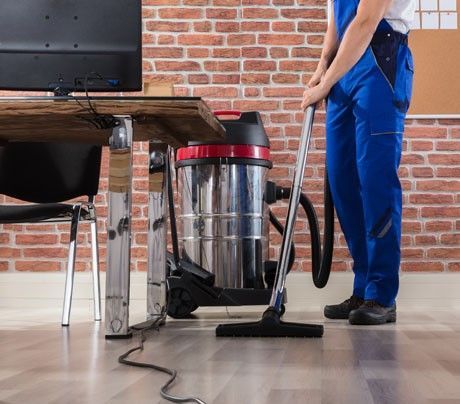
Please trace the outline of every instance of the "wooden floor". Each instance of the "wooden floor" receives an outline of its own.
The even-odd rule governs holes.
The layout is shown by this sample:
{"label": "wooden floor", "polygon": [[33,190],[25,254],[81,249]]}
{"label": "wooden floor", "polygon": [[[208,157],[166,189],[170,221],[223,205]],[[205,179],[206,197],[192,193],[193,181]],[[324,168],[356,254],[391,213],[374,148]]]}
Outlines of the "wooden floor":
{"label": "wooden floor", "polygon": [[[429,314],[400,311],[398,324],[374,328],[352,327],[343,322],[325,321],[325,338],[312,340],[298,339],[215,339],[214,328],[221,320],[230,321],[224,311],[217,313],[199,313],[197,320],[171,321],[157,333],[152,333],[143,352],[133,358],[176,368],[181,374],[173,390],[175,394],[195,394],[210,404],[320,403],[381,404],[460,403],[460,312],[439,311]],[[117,357],[137,341],[105,341],[102,326],[86,320],[88,315],[73,320],[70,328],[60,328],[58,311],[31,310],[26,313],[0,309],[0,403],[47,403],[66,404],[81,403],[148,404],[167,403],[159,398],[159,386],[166,380],[166,376],[147,370],[125,367],[117,363]],[[286,318],[312,322],[323,322],[320,313],[290,313]],[[231,312],[247,319],[254,318],[256,314]]]}

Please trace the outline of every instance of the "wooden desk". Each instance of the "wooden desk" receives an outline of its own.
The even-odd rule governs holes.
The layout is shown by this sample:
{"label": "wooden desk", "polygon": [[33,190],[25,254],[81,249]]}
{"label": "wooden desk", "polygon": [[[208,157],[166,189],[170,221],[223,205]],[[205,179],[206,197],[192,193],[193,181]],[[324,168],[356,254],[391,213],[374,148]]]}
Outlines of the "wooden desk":
{"label": "wooden desk", "polygon": [[[106,312],[105,323],[106,337],[120,338],[129,336],[129,287],[130,265],[131,225],[132,141],[150,141],[150,158],[156,158],[165,152],[165,143],[175,147],[186,145],[189,140],[218,140],[224,136],[225,131],[206,104],[200,98],[168,97],[91,97],[90,101],[85,97],[27,97],[5,98],[0,97],[0,142],[23,141],[48,141],[81,142],[110,146],[110,158],[108,203],[109,207],[107,228],[108,232],[107,249]],[[149,208],[158,204],[158,195],[162,192],[151,173],[149,195]],[[158,251],[153,251],[153,245],[160,246],[156,243],[149,243],[149,268],[155,261]],[[149,240],[153,230],[149,219]]]}

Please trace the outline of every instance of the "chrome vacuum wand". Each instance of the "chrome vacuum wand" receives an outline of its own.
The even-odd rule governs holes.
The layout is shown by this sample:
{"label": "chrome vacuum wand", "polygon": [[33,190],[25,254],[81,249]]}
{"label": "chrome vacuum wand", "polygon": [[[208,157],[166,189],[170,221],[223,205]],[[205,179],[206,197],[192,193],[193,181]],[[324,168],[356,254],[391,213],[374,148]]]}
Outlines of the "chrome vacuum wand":
{"label": "chrome vacuum wand", "polygon": [[289,202],[285,231],[284,230],[280,253],[280,258],[278,262],[274,286],[270,303],[270,305],[264,313],[262,319],[258,322],[219,325],[216,330],[216,336],[231,336],[240,337],[244,336],[263,337],[322,337],[324,329],[322,325],[314,325],[281,321],[280,316],[288,269],[290,249],[291,248],[297,212],[298,207],[302,190],[302,186],[308,151],[312,132],[315,110],[315,106],[310,106],[305,110],[304,120],[294,175]]}
{"label": "chrome vacuum wand", "polygon": [[306,109],[304,116],[303,127],[294,174],[294,179],[291,188],[286,223],[280,250],[280,258],[278,262],[272,297],[269,305],[279,313],[281,312],[281,306],[283,302],[283,298],[288,269],[288,265],[298,207],[302,190],[302,186],[313,125],[315,110],[315,106],[311,106]]}

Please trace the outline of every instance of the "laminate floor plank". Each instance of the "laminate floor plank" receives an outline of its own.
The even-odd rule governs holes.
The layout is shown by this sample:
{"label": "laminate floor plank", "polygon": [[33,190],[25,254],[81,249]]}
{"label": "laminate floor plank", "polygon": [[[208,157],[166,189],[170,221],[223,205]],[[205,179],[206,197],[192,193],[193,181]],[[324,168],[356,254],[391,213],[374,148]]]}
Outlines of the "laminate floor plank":
{"label": "laminate floor plank", "polygon": [[[173,368],[180,374],[172,390],[173,395],[198,396],[210,404],[403,404],[460,404],[460,311],[424,313],[400,310],[397,323],[378,327],[353,327],[342,321],[329,321],[321,318],[321,313],[289,311],[286,319],[326,325],[324,337],[320,339],[254,338],[216,338],[214,332],[216,325],[223,322],[250,321],[259,317],[257,312],[231,309],[230,316],[223,310],[199,310],[195,318],[179,321],[171,320],[158,332],[149,330],[143,351],[133,353],[131,359]],[[118,356],[138,344],[138,337],[128,340],[105,340],[103,324],[90,322],[86,310],[80,317],[76,315],[70,327],[64,329],[58,324],[59,310],[30,309],[24,317],[18,317],[19,311],[0,309],[0,404],[34,403],[65,404],[166,404],[159,394],[160,387],[169,377],[148,369],[127,367],[118,363]],[[133,313],[132,319],[143,318],[143,313]]]}

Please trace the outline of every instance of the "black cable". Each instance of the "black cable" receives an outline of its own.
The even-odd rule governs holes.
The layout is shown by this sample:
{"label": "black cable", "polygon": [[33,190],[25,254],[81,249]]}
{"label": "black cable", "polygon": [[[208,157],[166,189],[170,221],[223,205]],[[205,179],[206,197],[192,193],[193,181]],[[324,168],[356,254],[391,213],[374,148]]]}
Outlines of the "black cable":
{"label": "black cable", "polygon": [[169,401],[177,403],[186,403],[207,404],[202,400],[195,397],[183,397],[173,396],[167,392],[177,377],[177,371],[175,370],[149,363],[132,361],[127,359],[132,352],[141,351],[144,349],[144,343],[147,338],[145,334],[147,331],[154,330],[159,331],[159,324],[166,318],[166,314],[159,317],[150,325],[139,330],[135,328],[131,328],[132,331],[138,331],[138,335],[140,336],[140,341],[138,346],[130,349],[118,358],[118,362],[124,365],[136,367],[152,369],[166,374],[170,376],[167,382],[160,388],[160,393],[163,398]]}
{"label": "black cable", "polygon": [[[83,83],[83,87],[85,94],[85,99],[88,105],[87,107],[81,103],[76,96],[72,95],[70,97],[84,110],[89,113],[92,117],[88,118],[81,116],[77,117],[91,124],[96,128],[101,130],[108,129],[112,129],[118,125],[118,121],[112,116],[103,115],[98,113],[91,101],[91,97],[89,96],[88,81],[92,75],[101,80],[105,80],[105,78],[97,72],[91,72],[86,74]],[[59,88],[54,89],[55,94]],[[78,90],[74,87],[74,92]]]}
{"label": "black cable", "polygon": [[176,218],[174,203],[174,196],[172,182],[171,152],[168,150],[166,158],[166,169],[167,181],[168,203],[170,219],[171,238],[173,250],[173,255],[176,266],[180,266],[180,257],[178,237]]}

